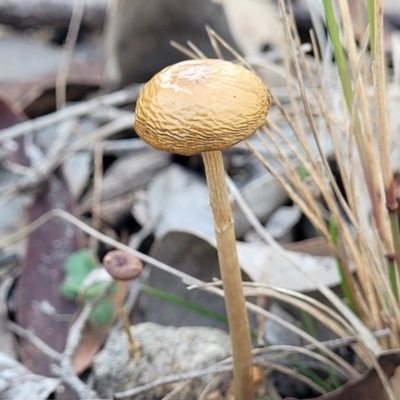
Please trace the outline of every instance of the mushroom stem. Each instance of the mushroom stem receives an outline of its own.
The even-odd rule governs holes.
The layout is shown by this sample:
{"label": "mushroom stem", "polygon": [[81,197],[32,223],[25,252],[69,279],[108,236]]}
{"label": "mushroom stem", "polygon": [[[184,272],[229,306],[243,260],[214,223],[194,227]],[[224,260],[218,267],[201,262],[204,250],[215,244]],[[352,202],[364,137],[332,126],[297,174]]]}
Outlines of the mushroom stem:
{"label": "mushroom stem", "polygon": [[225,173],[221,151],[202,152],[207,180],[217,242],[218,257],[225,296],[225,302],[232,345],[234,370],[233,375],[234,396],[235,400],[250,400],[254,399],[252,372],[251,338],[247,311],[244,298],[240,268],[237,253],[232,210],[230,205],[225,178]]}
{"label": "mushroom stem", "polygon": [[124,304],[125,296],[125,285],[123,281],[116,280],[117,284],[117,293],[118,297],[117,301],[118,307],[118,312],[120,317],[123,324],[123,327],[127,336],[128,341],[129,345],[129,351],[131,359],[138,358],[141,356],[140,345],[135,339],[131,331],[129,318],[125,310]]}

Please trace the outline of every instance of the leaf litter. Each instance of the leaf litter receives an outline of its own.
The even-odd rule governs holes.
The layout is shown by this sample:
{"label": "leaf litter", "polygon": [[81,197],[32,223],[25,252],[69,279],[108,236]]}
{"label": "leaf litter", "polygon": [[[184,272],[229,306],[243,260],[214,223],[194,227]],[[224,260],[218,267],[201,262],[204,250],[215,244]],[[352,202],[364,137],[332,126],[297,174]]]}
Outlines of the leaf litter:
{"label": "leaf litter", "polygon": [[[98,206],[102,224],[96,228],[124,244],[130,242],[166,265],[170,265],[184,274],[179,279],[153,266],[141,290],[128,288],[127,301],[131,294],[132,319],[134,323],[148,321],[175,326],[215,326],[225,331],[223,300],[214,296],[220,286],[215,246],[215,239],[204,179],[198,171],[191,171],[177,163],[173,157],[144,148],[135,151],[136,142],[131,129],[133,114],[119,107],[133,102],[138,91],[120,90],[121,99],[113,103],[112,94],[104,96],[112,102],[101,110],[89,106],[91,100],[76,105],[86,111],[71,113],[70,128],[63,122],[66,132],[63,140],[61,131],[44,117],[29,124],[15,125],[15,130],[5,130],[1,156],[1,184],[9,196],[1,206],[2,238],[6,238],[8,233],[38,219],[53,209],[62,209],[90,224]],[[26,331],[18,343],[19,357],[26,367],[43,376],[37,379],[45,399],[61,382],[76,391],[80,389],[89,397],[95,395],[76,375],[92,365],[92,359],[107,338],[108,330],[101,333],[88,322],[92,303],[82,307],[59,296],[65,261],[77,250],[88,246],[87,237],[73,224],[63,219],[50,219],[29,233],[23,253],[19,243],[12,246],[22,257],[17,283],[4,298],[7,302],[14,301],[13,318]],[[255,228],[236,196],[232,195],[240,262],[246,280],[313,295],[323,285],[336,289],[341,279],[331,250],[322,238],[278,247],[277,241],[262,242],[263,234],[251,242],[246,241],[250,230]],[[60,52],[38,45],[35,59],[26,66],[29,71],[7,65],[9,75],[0,75],[0,93],[6,97],[1,103],[1,130],[27,119],[19,107],[41,109],[47,88],[54,89]],[[266,225],[261,227],[278,241],[297,224],[298,212],[294,217],[285,214],[288,196],[272,175],[256,168],[247,150],[244,154],[245,163],[252,172],[237,180],[240,194],[257,218]],[[368,370],[364,376],[348,383],[336,392],[318,397],[322,399],[353,398],[366,395],[373,380],[377,398],[383,395],[380,379],[374,370]],[[82,65],[70,64],[68,84],[97,87],[102,83],[96,57]],[[104,145],[106,168],[100,177],[101,185],[100,196],[96,195],[91,168],[94,144],[101,141]],[[390,378],[397,365],[397,352],[378,358],[383,370]],[[55,360],[32,339],[33,335],[64,357],[58,368],[53,367]],[[268,59],[253,57],[253,66],[261,71],[271,69],[282,79],[284,75],[272,67]],[[186,274],[199,280],[194,286],[215,287],[215,291],[187,290],[188,282],[181,278]],[[284,307],[279,315],[293,326],[302,323],[293,318],[291,307]],[[123,156],[111,148],[129,131]],[[20,57],[27,42],[24,38],[13,47]],[[71,112],[73,106],[47,116],[49,120]],[[271,215],[284,215],[277,229],[272,227]],[[275,86],[274,93],[285,100],[288,92]],[[252,317],[253,330],[259,329],[263,322]],[[109,248],[110,242],[99,247],[98,258]],[[323,143],[324,152],[331,154],[330,140]],[[293,133],[283,125],[288,140],[293,142]],[[268,300],[263,308],[273,309],[278,305]],[[355,332],[344,324],[344,333],[350,337]],[[73,352],[81,358],[72,368]],[[260,149],[260,141],[255,137],[251,144]],[[46,160],[45,168],[39,168],[41,156]],[[34,176],[33,184],[20,179]],[[57,147],[55,136],[66,145]],[[117,123],[107,117],[107,112],[117,118]],[[62,380],[43,377],[47,375],[56,376]],[[146,286],[159,290],[146,292]],[[43,129],[42,123],[49,125],[46,133]],[[297,345],[304,343],[295,335]],[[228,151],[226,157],[228,164],[231,155]],[[279,365],[266,367],[279,370]],[[310,276],[318,276],[318,284]],[[276,338],[283,336],[278,329]],[[322,141],[326,137],[321,129]],[[43,64],[43,58],[51,61]],[[2,395],[9,393],[3,388]]]}

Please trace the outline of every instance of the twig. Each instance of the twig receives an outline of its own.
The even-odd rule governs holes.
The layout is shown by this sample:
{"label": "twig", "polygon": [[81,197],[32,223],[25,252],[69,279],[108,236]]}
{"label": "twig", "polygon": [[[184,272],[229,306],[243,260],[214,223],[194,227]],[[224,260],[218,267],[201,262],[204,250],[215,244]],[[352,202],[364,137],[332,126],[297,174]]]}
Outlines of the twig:
{"label": "twig", "polygon": [[[232,367],[231,358],[208,368],[170,376],[160,378],[149,383],[138,387],[114,394],[114,399],[121,399],[127,397],[136,395],[150,390],[158,386],[197,378],[209,374],[215,374],[232,371]],[[352,337],[337,339],[321,342],[324,345],[329,348],[335,348],[343,345],[357,342],[357,338],[353,335]],[[255,364],[264,362],[271,358],[271,354],[266,354],[253,357],[253,361]],[[391,333],[389,329],[383,329],[372,333],[376,338],[386,336]],[[298,346],[312,350],[316,349],[314,345],[307,345],[305,346]],[[262,351],[268,351],[268,347],[267,349],[254,349],[252,354]],[[281,371],[285,373],[289,371]]]}
{"label": "twig", "polygon": [[135,113],[134,112],[126,109],[117,108],[116,106],[105,105],[98,108],[90,113],[90,117],[97,121],[101,125],[102,125],[116,119],[118,119],[122,116],[126,115],[130,115],[133,120]]}
{"label": "twig", "polygon": [[7,321],[6,325],[8,329],[17,335],[27,340],[46,355],[55,360],[61,360],[61,354],[49,346],[38,337],[32,332],[26,329],[25,329],[11,321]]}
{"label": "twig", "polygon": [[188,49],[182,45],[177,42],[173,40],[171,40],[170,43],[170,45],[180,51],[189,58],[193,59],[197,59],[197,54],[192,51]]}
{"label": "twig", "polygon": [[221,280],[217,278],[213,278],[213,281],[211,282],[205,282],[201,284],[191,285],[187,287],[187,290],[199,289],[212,286],[217,287],[222,287],[223,284]]}
{"label": "twig", "polygon": [[54,209],[44,214],[24,228],[15,233],[9,235],[0,239],[0,247],[6,247],[22,239],[54,217],[58,217],[68,221],[73,224],[81,230],[89,235],[94,236],[99,240],[117,249],[122,250],[134,255],[145,263],[152,265],[164,271],[173,275],[182,280],[182,282],[188,285],[199,284],[203,283],[201,280],[194,278],[189,275],[151,257],[129,247],[106,235],[99,232],[64,210],[58,209]]}
{"label": "twig", "polygon": [[49,174],[65,160],[69,154],[76,152],[83,149],[92,144],[92,143],[130,126],[134,123],[129,116],[124,116],[119,119],[111,122],[87,134],[74,142],[69,146],[60,149],[60,153],[53,154],[53,158],[44,160],[35,167],[29,169],[30,174],[22,177],[10,186],[6,188],[3,188],[3,192],[0,198],[0,205],[5,203],[12,199],[15,195],[36,187],[47,178]]}
{"label": "twig", "polygon": [[176,387],[169,393],[160,400],[173,400],[188,384],[188,382],[182,382],[181,384]]}
{"label": "twig", "polygon": [[187,39],[187,44],[195,54],[196,54],[197,58],[204,59],[208,58],[207,57],[192,41],[188,40]]}
{"label": "twig", "polygon": [[12,127],[0,130],[0,144],[6,141],[28,132],[39,130],[67,119],[79,117],[86,114],[89,114],[102,106],[108,106],[126,104],[135,101],[143,85],[141,84],[136,84],[116,92],[99,97],[67,107],[63,109],[47,115],[23,122]]}
{"label": "twig", "polygon": [[118,61],[117,50],[115,45],[116,37],[116,32],[118,32],[118,24],[120,20],[118,17],[118,11],[120,2],[115,0],[109,0],[107,8],[102,37],[103,49],[103,53],[106,60],[103,71],[103,91],[111,88],[121,82],[121,69]]}
{"label": "twig", "polygon": [[[355,336],[350,336],[350,337],[334,339],[323,342],[327,348],[336,348],[340,346],[347,345],[349,344],[358,342],[360,340]],[[382,338],[390,335],[392,331],[388,328],[383,329],[372,332],[372,334],[377,338]],[[310,345],[305,345],[304,347],[310,350],[316,350],[316,347],[312,344],[308,344]]]}
{"label": "twig", "polygon": [[[154,388],[154,387],[169,383],[197,378],[210,373],[216,374],[223,372],[227,372],[232,370],[232,366],[229,359],[228,359],[216,365],[203,370],[193,371],[188,373],[161,378],[148,384],[123,392],[117,393],[114,397],[119,398],[126,397],[146,391]],[[32,333],[9,321],[7,324],[8,328],[20,336],[25,338],[46,354],[55,359],[61,359],[61,354],[50,348]],[[354,335],[349,337],[335,339],[322,342],[327,348],[337,348],[344,345],[348,345],[357,342],[357,339]],[[275,352],[278,350],[274,348],[267,348],[263,349],[253,349],[253,363],[260,363],[273,356],[270,351]],[[377,338],[384,337],[390,334],[390,330],[387,328],[373,332],[373,335]],[[312,344],[301,346],[302,347],[309,350],[316,350],[316,346]],[[140,392],[131,392],[134,390],[140,390]],[[86,318],[87,311],[83,317]],[[288,354],[287,350],[283,353]],[[261,354],[266,352],[266,354]]]}
{"label": "twig", "polygon": [[[93,191],[92,214],[92,224],[95,229],[99,230],[101,223],[101,201],[103,181],[103,143],[98,143],[95,145],[94,160],[94,186]],[[98,243],[97,238],[91,237],[90,242],[90,247],[92,254],[97,254],[98,247]]]}
{"label": "twig", "polygon": [[241,62],[245,67],[254,72],[253,68],[251,66],[243,56],[231,46],[220,36],[209,26],[207,28],[207,33],[209,37],[213,37],[216,41],[218,43],[234,56],[237,60]]}
{"label": "twig", "polygon": [[39,338],[31,332],[10,321],[6,322],[9,330],[31,342],[37,348],[45,354],[59,363],[52,366],[53,372],[59,376],[62,381],[73,389],[78,394],[80,399],[94,399],[98,398],[98,394],[90,390],[78,377],[75,372],[72,362],[72,358],[80,343],[83,330],[92,312],[95,305],[102,299],[109,289],[112,284],[111,283],[101,291],[92,301],[85,305],[78,317],[71,327],[68,335],[63,353],[59,353],[50,347]]}
{"label": "twig", "polygon": [[98,394],[88,388],[79,378],[76,374],[72,362],[73,356],[81,341],[82,333],[96,304],[103,298],[110,288],[113,282],[110,282],[94,299],[85,305],[77,318],[70,328],[63,353],[61,355],[59,365],[54,365],[52,369],[58,376],[78,394],[79,398],[83,400],[92,399],[98,399]]}
{"label": "twig", "polygon": [[[156,387],[175,382],[198,378],[210,374],[215,374],[232,371],[233,367],[231,363],[228,365],[220,365],[218,364],[211,367],[199,370],[160,378],[154,381],[144,385],[121,392],[114,393],[114,399],[121,399],[139,394],[150,390]],[[294,377],[304,382],[316,390],[322,393],[325,393],[324,389],[322,388],[313,381],[305,376],[302,375],[295,370],[276,363],[266,361],[262,362],[267,365],[271,370],[273,369]]]}
{"label": "twig", "polygon": [[38,144],[33,142],[31,134],[27,137],[28,139],[25,144],[25,151],[30,163],[30,167],[24,167],[19,164],[10,163],[6,163],[7,167],[12,171],[22,176],[9,184],[2,187],[2,193],[0,197],[0,206],[13,198],[16,194],[30,190],[35,188],[46,179],[50,173],[54,170],[57,165],[57,161],[60,155],[65,149],[67,142],[75,127],[75,120],[70,120],[64,121],[56,128],[55,137],[49,148],[45,158],[41,148]]}
{"label": "twig", "polygon": [[113,285],[113,281],[110,281],[99,294],[84,306],[81,312],[75,321],[72,325],[70,329],[63,354],[63,357],[67,357],[71,358],[80,343],[81,335],[84,328],[94,308],[100,300],[102,300],[109,290]]}
{"label": "twig", "polygon": [[226,377],[227,373],[221,373],[212,378],[205,386],[199,396],[198,400],[206,400],[208,399],[208,395],[211,391],[213,388],[217,388],[221,381]]}
{"label": "twig", "polygon": [[170,376],[162,377],[151,382],[147,384],[131,389],[122,392],[118,392],[114,394],[114,399],[120,399],[136,395],[150,390],[158,386],[177,382],[201,377],[205,375],[232,371],[233,367],[231,363],[228,365],[218,365],[203,369]]}
{"label": "twig", "polygon": [[210,30],[211,29],[209,25],[207,23],[206,28],[206,30],[211,44],[218,59],[224,59],[222,52],[219,46],[218,42]]}
{"label": "twig", "polygon": [[[62,154],[70,139],[72,135],[77,129],[77,123],[76,119],[69,119],[69,120],[62,122],[57,128],[55,132],[54,138],[51,144],[46,153],[46,160],[56,159],[60,154]],[[42,164],[44,160],[40,160],[40,164]]]}
{"label": "twig", "polygon": [[85,5],[85,1],[78,0],[74,0],[74,5],[64,47],[61,55],[60,62],[56,79],[56,107],[58,111],[65,107],[66,103],[66,89],[69,69],[71,61],[72,61],[73,53],[77,40],[82,21]]}

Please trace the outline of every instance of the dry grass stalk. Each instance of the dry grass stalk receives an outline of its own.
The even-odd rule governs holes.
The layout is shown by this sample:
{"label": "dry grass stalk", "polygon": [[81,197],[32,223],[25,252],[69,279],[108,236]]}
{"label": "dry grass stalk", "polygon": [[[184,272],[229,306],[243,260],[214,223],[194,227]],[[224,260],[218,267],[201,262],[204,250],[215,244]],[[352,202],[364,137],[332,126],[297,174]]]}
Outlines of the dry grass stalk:
{"label": "dry grass stalk", "polygon": [[[303,110],[307,123],[299,116],[299,105],[295,95],[290,96],[290,112],[276,101],[286,122],[293,131],[299,144],[296,146],[287,141],[278,124],[270,122],[261,141],[265,146],[269,159],[249,143],[249,148],[284,187],[294,202],[298,204],[319,232],[330,244],[341,265],[354,302],[354,308],[364,327],[371,330],[389,327],[392,333],[388,339],[368,343],[363,341],[363,359],[366,365],[375,367],[383,382],[389,398],[395,398],[390,385],[376,361],[376,357],[382,349],[399,347],[399,320],[398,279],[395,267],[400,268],[397,202],[394,192],[394,180],[390,160],[390,135],[388,131],[386,99],[386,66],[384,62],[383,48],[382,1],[374,1],[376,12],[371,20],[374,24],[373,50],[370,54],[366,52],[368,35],[365,35],[361,47],[357,46],[347,2],[338,2],[336,18],[340,37],[347,56],[347,73],[333,65],[327,72],[322,66],[315,38],[312,34],[313,49],[316,56],[312,62],[301,51],[299,40],[281,0],[279,0],[289,50],[290,62],[286,61],[289,74],[292,69],[298,82]],[[344,193],[339,189],[321,144],[320,131],[326,131],[331,140],[343,183]],[[298,164],[304,168],[318,189],[321,198],[312,197],[297,168]],[[327,218],[334,221],[338,232],[337,238],[332,238],[332,233],[328,229]],[[333,94],[341,79],[345,95],[337,100]],[[306,308],[313,316],[329,325],[325,318]],[[337,309],[350,324],[354,324],[355,320]],[[312,141],[317,149],[316,153],[312,151],[310,138],[306,134],[311,131]],[[327,10],[333,5],[327,0],[323,2]],[[335,57],[341,54],[334,46]],[[317,70],[317,80],[311,69]],[[304,309],[304,305],[297,304],[299,308]],[[330,326],[337,331],[337,326]],[[338,238],[340,245],[335,244]]]}

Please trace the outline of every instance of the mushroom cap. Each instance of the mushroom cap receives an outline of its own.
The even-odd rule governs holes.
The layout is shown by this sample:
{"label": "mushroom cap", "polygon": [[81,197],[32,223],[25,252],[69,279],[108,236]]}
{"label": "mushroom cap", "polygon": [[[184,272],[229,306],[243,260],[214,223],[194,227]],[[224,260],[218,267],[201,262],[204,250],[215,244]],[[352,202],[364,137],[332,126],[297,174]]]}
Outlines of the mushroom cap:
{"label": "mushroom cap", "polygon": [[270,97],[266,87],[259,78],[247,69],[234,63],[218,59],[200,59],[180,62],[165,68],[145,84],[137,100],[135,127],[137,134],[149,145],[157,149],[183,155],[191,155],[203,152],[224,150],[247,138],[263,125],[270,106]]}
{"label": "mushroom cap", "polygon": [[143,269],[143,264],[138,258],[131,254],[121,250],[112,250],[105,255],[103,259],[103,265],[110,275],[116,280],[130,280],[135,278],[139,276]]}

